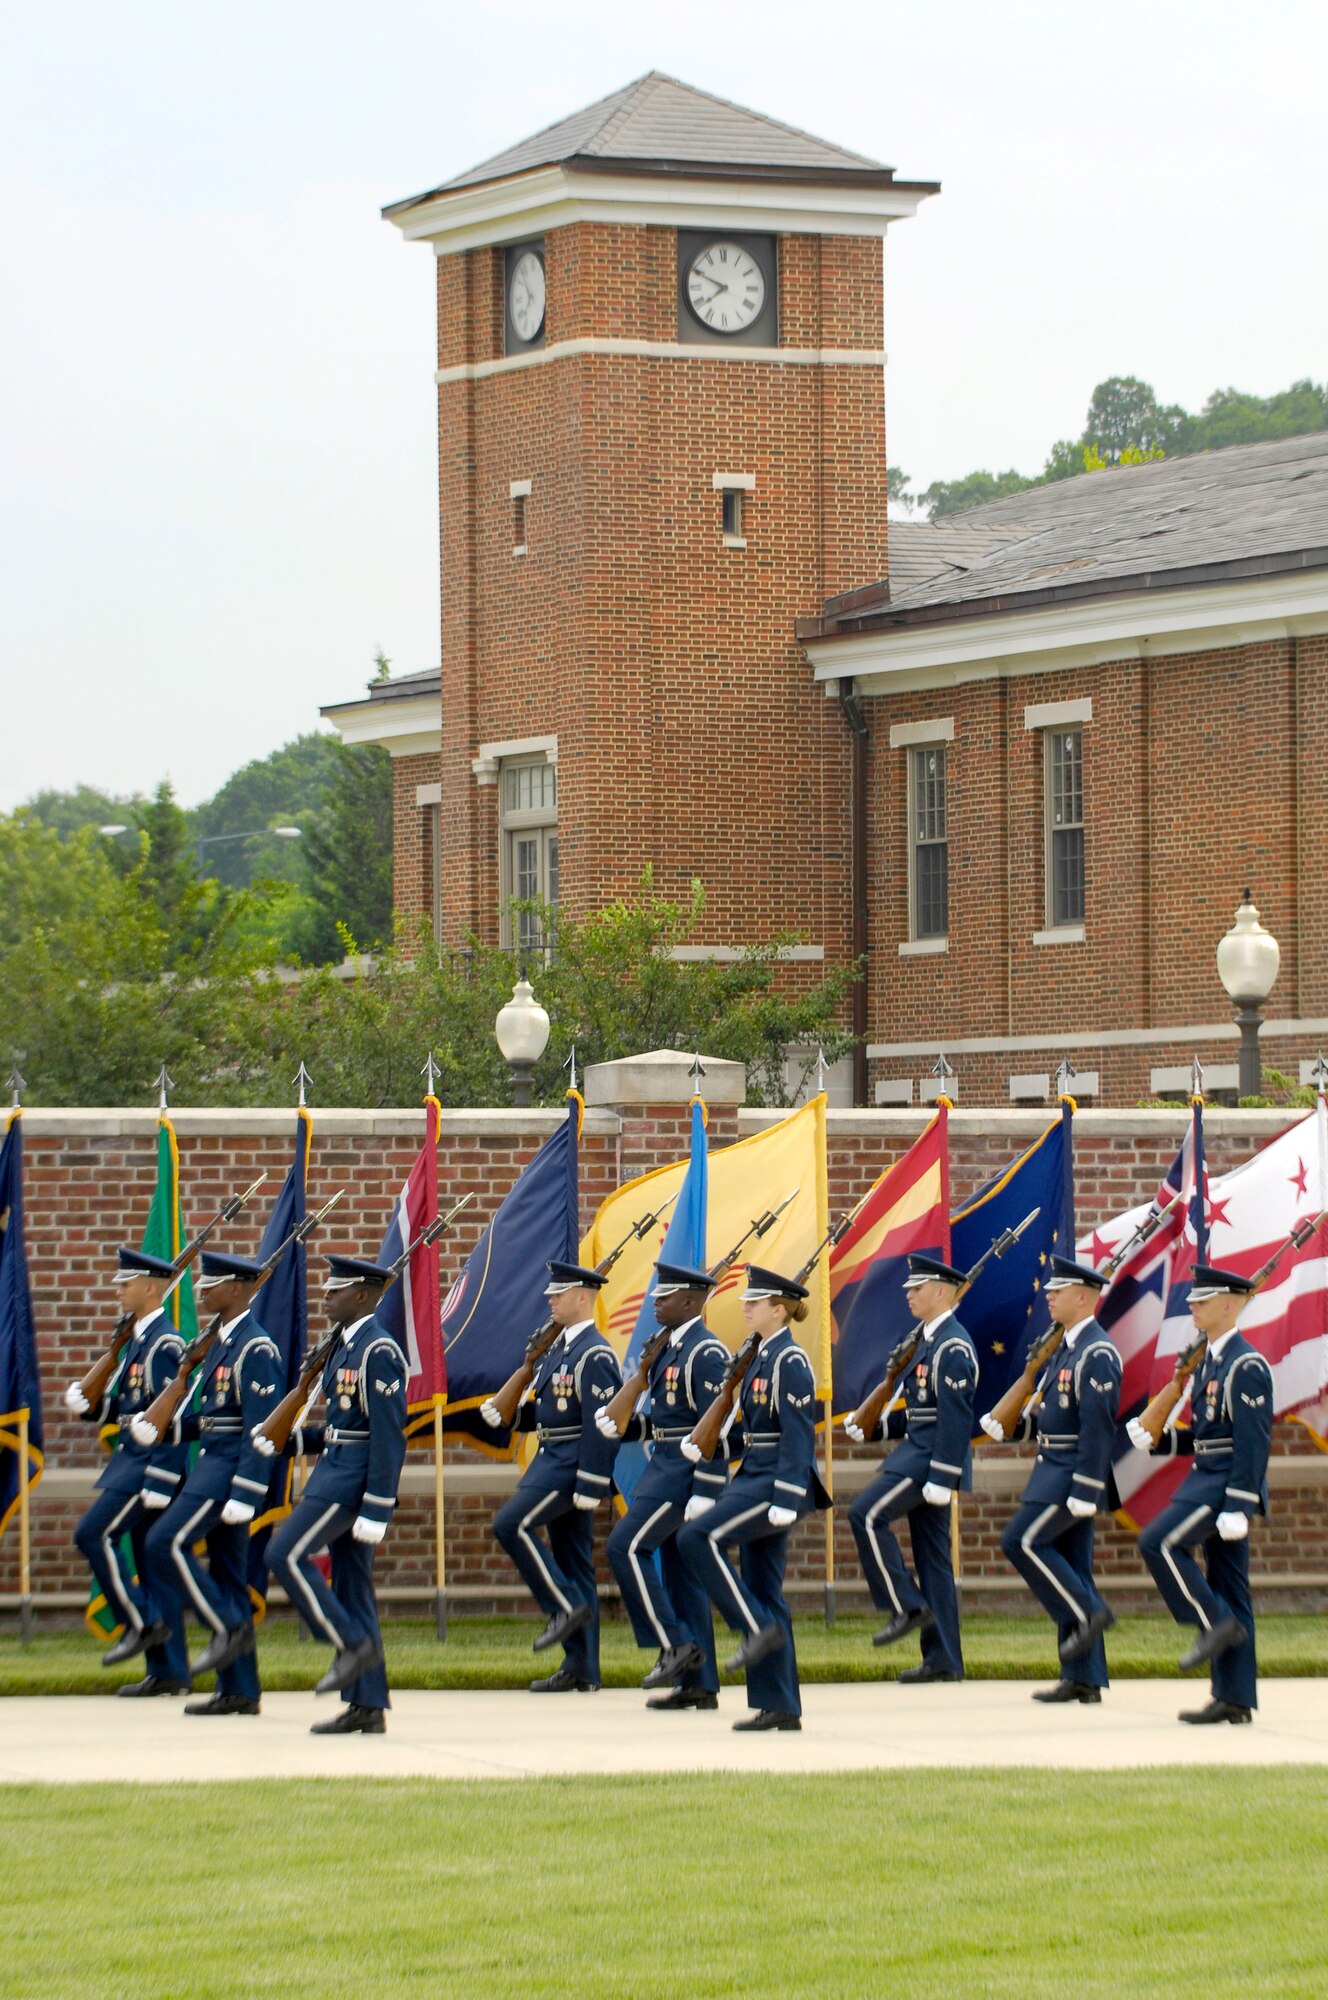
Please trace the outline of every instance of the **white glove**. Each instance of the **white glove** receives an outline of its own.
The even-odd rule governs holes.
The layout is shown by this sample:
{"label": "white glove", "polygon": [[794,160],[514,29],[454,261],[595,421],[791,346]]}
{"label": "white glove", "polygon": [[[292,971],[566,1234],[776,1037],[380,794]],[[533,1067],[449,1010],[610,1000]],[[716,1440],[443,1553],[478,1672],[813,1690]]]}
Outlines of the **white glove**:
{"label": "white glove", "polygon": [[602,1406],[596,1409],[594,1416],[595,1425],[600,1434],[610,1441],[615,1442],[619,1441],[621,1434],[610,1416],[606,1407]]}
{"label": "white glove", "polygon": [[250,1431],[250,1441],[261,1456],[265,1458],[274,1458],[277,1453],[277,1447],[259,1425]]}
{"label": "white glove", "polygon": [[78,1384],[70,1384],[66,1390],[64,1399],[66,1407],[72,1414],[81,1416],[89,1410],[90,1404]]}
{"label": "white glove", "polygon": [[688,1462],[696,1464],[701,1462],[703,1455],[700,1448],[689,1437],[682,1440],[680,1446],[681,1453]]}
{"label": "white glove", "polygon": [[573,1504],[576,1509],[582,1511],[593,1511],[600,1502],[593,1496],[574,1494],[573,1499]]}
{"label": "white glove", "polygon": [[480,1415],[487,1425],[493,1428],[503,1427],[503,1419],[494,1401],[490,1397],[480,1405]]}
{"label": "white glove", "polygon": [[382,1542],[386,1531],[386,1523],[375,1521],[360,1515],[355,1521],[352,1528],[353,1539],[358,1543],[375,1546]]}
{"label": "white glove", "polygon": [[992,1414],[988,1413],[979,1417],[979,1426],[986,1436],[997,1442],[1005,1441],[1006,1434],[1000,1423]]}
{"label": "white glove", "polygon": [[1247,1539],[1249,1528],[1249,1517],[1238,1511],[1224,1511],[1218,1514],[1216,1522],[1217,1532],[1223,1541],[1232,1542]]}
{"label": "white glove", "polygon": [[702,1496],[692,1496],[688,1501],[684,1509],[684,1521],[689,1522],[697,1520],[713,1508],[716,1503],[713,1499]]}
{"label": "white glove", "polygon": [[784,1529],[792,1526],[797,1518],[796,1510],[772,1504],[768,1509],[768,1519],[771,1525],[777,1529]]}
{"label": "white glove", "polygon": [[934,1482],[929,1481],[923,1485],[922,1494],[923,1500],[929,1505],[938,1507],[948,1505],[951,1499],[951,1490]]}
{"label": "white glove", "polygon": [[165,1508],[170,1504],[171,1495],[152,1489],[145,1488],[140,1495],[144,1507],[151,1511],[157,1511]]}
{"label": "white glove", "polygon": [[1093,1517],[1096,1513],[1096,1505],[1093,1501],[1076,1496],[1069,1496],[1065,1503],[1068,1512],[1076,1518],[1084,1519]]}
{"label": "white glove", "polygon": [[255,1507],[248,1503],[233,1499],[229,1499],[224,1506],[221,1517],[222,1524],[230,1526],[239,1525],[251,1521],[255,1514]]}
{"label": "white glove", "polygon": [[850,1417],[844,1419],[844,1428],[846,1435],[855,1443],[863,1445],[866,1441],[864,1430]]}
{"label": "white glove", "polygon": [[1153,1452],[1153,1440],[1137,1418],[1127,1421],[1126,1429],[1130,1442],[1135,1449],[1146,1452]]}
{"label": "white glove", "polygon": [[145,1447],[150,1447],[158,1443],[158,1433],[155,1426],[140,1412],[132,1418],[129,1425],[130,1434],[137,1443]]}

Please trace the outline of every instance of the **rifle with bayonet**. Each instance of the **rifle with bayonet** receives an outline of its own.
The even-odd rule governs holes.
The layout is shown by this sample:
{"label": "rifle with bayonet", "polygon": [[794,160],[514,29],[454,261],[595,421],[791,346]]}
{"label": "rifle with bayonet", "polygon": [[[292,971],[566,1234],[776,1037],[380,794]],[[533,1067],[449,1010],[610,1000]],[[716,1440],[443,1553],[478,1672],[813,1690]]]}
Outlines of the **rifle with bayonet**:
{"label": "rifle with bayonet", "polygon": [[[891,1351],[881,1383],[845,1421],[846,1428],[860,1431],[864,1438],[872,1438],[884,1413],[894,1399],[898,1383],[915,1356],[922,1337],[923,1327],[920,1321],[913,1331]],[[1038,1206],[1018,1224],[1003,1231],[965,1274],[956,1292],[956,1303],[974,1283],[992,1257],[1000,1258],[1020,1239],[1040,1213]]]}
{"label": "rifle with bayonet", "polygon": [[[736,1397],[746,1372],[764,1337],[760,1333],[750,1332],[732,1357],[716,1394],[680,1448],[691,1463],[713,1458],[734,1408]],[[749,1229],[748,1236],[764,1234],[798,1193],[796,1188],[773,1213],[769,1212]],[[821,1253],[822,1243],[798,1277],[798,1283],[815,1264]]]}
{"label": "rifle with bayonet", "polygon": [[[229,1198],[210,1222],[185,1244],[171,1261],[171,1277],[160,1302],[163,1308],[216,1229],[234,1219],[267,1179],[262,1173],[248,1189]],[[88,1410],[95,1411],[107,1392],[122,1350],[133,1328],[136,1315],[131,1312],[122,1312],[115,1323],[106,1349],[81,1380],[78,1387]]]}
{"label": "rifle with bayonet", "polygon": [[[284,1451],[312,1395],[328,1359],[342,1337],[343,1327],[335,1324],[319,1345],[307,1354],[296,1384],[252,1435],[257,1440],[262,1437],[271,1448],[270,1457]],[[439,1238],[451,1223],[475,1198],[472,1192],[464,1196],[445,1214],[435,1217],[389,1266],[391,1277],[382,1288],[383,1295],[406,1269],[417,1251],[430,1245]]]}
{"label": "rifle with bayonet", "polygon": [[[1153,1451],[1158,1448],[1170,1417],[1183,1399],[1191,1376],[1198,1365],[1207,1346],[1207,1334],[1200,1333],[1177,1357],[1172,1377],[1150,1400],[1133,1424],[1148,1435]],[[1301,1223],[1288,1235],[1252,1276],[1253,1291],[1260,1290],[1289,1250],[1302,1248],[1328,1216],[1326,1210]]]}
{"label": "rifle with bayonet", "polygon": [[[645,1344],[635,1369],[606,1407],[606,1417],[620,1436],[624,1433],[638,1398],[647,1386],[652,1367],[670,1336],[671,1328],[661,1325]],[[741,1251],[754,1236],[758,1240],[769,1231],[798,1193],[797,1188],[775,1209],[765,1211],[761,1217],[754,1219],[732,1248],[706,1271],[707,1285],[712,1288],[736,1261]]]}
{"label": "rifle with bayonet", "polygon": [[[205,1358],[222,1324],[222,1316],[219,1312],[185,1350],[175,1377],[165,1385],[153,1402],[131,1425],[139,1443],[149,1444],[164,1436],[187,1392],[193,1371]],[[338,1190],[320,1209],[302,1219],[264,1261],[252,1281],[256,1287],[261,1286],[277,1267],[289,1248],[306,1240],[342,1198],[345,1190]],[[149,1428],[154,1433],[150,1440],[145,1434]]]}
{"label": "rifle with bayonet", "polygon": [[[562,1330],[560,1322],[551,1315],[529,1337],[521,1362],[504,1383],[486,1402],[482,1409],[493,1428],[511,1429],[522,1401],[533,1379],[537,1363],[548,1351]],[[621,1240],[593,1268],[599,1275],[608,1275],[631,1242],[643,1240],[677,1198],[676,1190],[657,1209],[634,1222]]]}

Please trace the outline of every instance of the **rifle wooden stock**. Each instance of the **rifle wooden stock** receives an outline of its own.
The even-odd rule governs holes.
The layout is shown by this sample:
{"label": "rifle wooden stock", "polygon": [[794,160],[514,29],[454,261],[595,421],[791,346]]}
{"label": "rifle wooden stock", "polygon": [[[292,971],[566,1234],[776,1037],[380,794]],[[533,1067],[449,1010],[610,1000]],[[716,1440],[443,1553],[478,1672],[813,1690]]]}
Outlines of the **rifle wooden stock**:
{"label": "rifle wooden stock", "polygon": [[90,1410],[95,1410],[104,1398],[122,1350],[134,1327],[135,1315],[130,1311],[120,1315],[112,1331],[107,1348],[80,1381],[79,1388]]}
{"label": "rifle wooden stock", "polygon": [[1038,1375],[1061,1341],[1063,1329],[1055,1324],[1029,1354],[1020,1375],[991,1410],[990,1418],[999,1424],[1006,1439],[1011,1437],[1034,1390]]}
{"label": "rifle wooden stock", "polygon": [[728,1367],[719,1390],[691,1432],[689,1440],[706,1460],[713,1458],[728,1418],[734,1406],[737,1391],[746,1372],[761,1343],[762,1335],[750,1333],[736,1352]]}
{"label": "rifle wooden stock", "polygon": [[886,1373],[879,1385],[845,1421],[854,1423],[868,1438],[872,1436],[895,1396],[899,1380],[915,1355],[922,1336],[922,1327],[919,1323],[914,1332],[897,1345],[889,1358]]}
{"label": "rifle wooden stock", "polygon": [[1137,1421],[1149,1436],[1154,1448],[1158,1447],[1168,1420],[1182,1399],[1188,1382],[1207,1345],[1207,1336],[1202,1335],[1178,1356],[1173,1376],[1146,1406]]}
{"label": "rifle wooden stock", "polygon": [[510,1429],[515,1421],[520,1404],[533,1379],[536,1364],[552,1345],[561,1330],[560,1324],[550,1317],[529,1339],[523,1360],[490,1400],[500,1414],[502,1427]]}
{"label": "rifle wooden stock", "polygon": [[606,1406],[607,1415],[620,1436],[625,1432],[638,1398],[647,1386],[652,1366],[668,1339],[671,1329],[660,1326],[643,1348],[634,1372],[624,1380],[623,1385]]}
{"label": "rifle wooden stock", "polygon": [[312,1394],[327,1359],[343,1330],[338,1326],[306,1359],[297,1383],[278,1404],[260,1428],[274,1446],[277,1455],[284,1451],[302,1413]]}

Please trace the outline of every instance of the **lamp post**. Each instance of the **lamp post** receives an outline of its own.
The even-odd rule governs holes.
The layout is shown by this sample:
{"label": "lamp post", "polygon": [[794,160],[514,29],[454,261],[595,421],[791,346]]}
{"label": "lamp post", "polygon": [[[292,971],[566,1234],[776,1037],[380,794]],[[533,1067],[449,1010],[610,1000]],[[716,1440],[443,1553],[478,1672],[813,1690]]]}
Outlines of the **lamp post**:
{"label": "lamp post", "polygon": [[1261,1010],[1275,982],[1280,965],[1280,948],[1275,938],[1262,926],[1250,889],[1246,888],[1231,929],[1220,939],[1216,949],[1217,970],[1224,988],[1235,1009],[1240,1032],[1239,1097],[1259,1096],[1261,1082],[1259,1040]]}
{"label": "lamp post", "polygon": [[511,1067],[513,1079],[513,1104],[519,1108],[529,1107],[531,1099],[531,1072],[547,1046],[550,1032],[549,1016],[535,998],[531,985],[523,972],[513,990],[512,998],[499,1010],[495,1020],[495,1033],[500,1052]]}
{"label": "lamp post", "polygon": [[[302,838],[302,829],[297,826],[274,826],[242,832],[229,833],[213,836],[196,836],[197,865],[201,874],[204,863],[204,848],[209,845],[271,836],[286,840]],[[101,829],[105,832],[111,829]]]}

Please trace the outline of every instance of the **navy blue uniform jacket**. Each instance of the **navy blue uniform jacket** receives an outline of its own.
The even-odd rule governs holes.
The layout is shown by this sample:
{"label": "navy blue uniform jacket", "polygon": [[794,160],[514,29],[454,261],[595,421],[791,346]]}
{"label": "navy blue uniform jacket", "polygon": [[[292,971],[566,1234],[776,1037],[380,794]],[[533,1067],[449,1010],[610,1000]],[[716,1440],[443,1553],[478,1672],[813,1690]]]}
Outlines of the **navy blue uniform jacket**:
{"label": "navy blue uniform jacket", "polygon": [[929,1483],[958,1490],[968,1465],[974,1424],[973,1410],[978,1374],[977,1354],[970,1334],[952,1314],[939,1321],[930,1340],[923,1336],[901,1383],[904,1407],[889,1410],[885,1434],[903,1439],[889,1456],[889,1471],[894,1477],[911,1479],[920,1486]]}
{"label": "navy blue uniform jacket", "polygon": [[1109,1511],[1121,1505],[1111,1468],[1123,1367],[1118,1350],[1095,1318],[1084,1326],[1071,1350],[1063,1338],[1038,1378],[1035,1397],[1011,1435],[1014,1442],[1036,1435],[1039,1450],[1024,1496],[1025,1502],[1063,1505],[1068,1497],[1092,1501],[1098,1511]]}
{"label": "navy blue uniform jacket", "polygon": [[591,1321],[574,1330],[570,1344],[561,1332],[550,1350],[538,1361],[531,1392],[519,1410],[516,1429],[538,1431],[541,1447],[539,1456],[542,1472],[552,1489],[569,1491],[577,1496],[603,1500],[610,1494],[612,1468],[620,1440],[604,1439],[594,1423],[595,1410],[606,1405],[621,1386],[621,1370],[611,1347]]}
{"label": "navy blue uniform jacket", "polygon": [[1181,1491],[1195,1504],[1204,1503],[1220,1511],[1266,1514],[1268,1502],[1267,1472],[1273,1415],[1273,1378],[1267,1360],[1236,1329],[1217,1360],[1205,1352],[1191,1381],[1191,1427],[1164,1431],[1158,1455],[1193,1456],[1196,1462]]}
{"label": "navy blue uniform jacket", "polygon": [[131,1333],[100,1405],[85,1413],[84,1421],[120,1425],[116,1447],[96,1483],[97,1489],[128,1494],[145,1488],[172,1497],[177,1489],[185,1467],[187,1446],[172,1433],[152,1446],[142,1446],[131,1436],[131,1418],[145,1411],[168,1382],[174,1380],[184,1350],[181,1335],[167,1315],[160,1310]]}
{"label": "navy blue uniform jacket", "polygon": [[809,1359],[787,1327],[762,1342],[743,1379],[736,1421],[742,1425],[742,1461],[735,1478],[746,1496],[801,1513],[833,1505],[817,1471],[815,1432],[815,1382]]}

